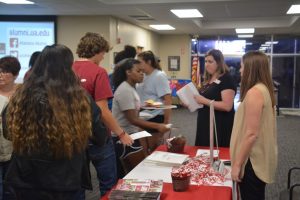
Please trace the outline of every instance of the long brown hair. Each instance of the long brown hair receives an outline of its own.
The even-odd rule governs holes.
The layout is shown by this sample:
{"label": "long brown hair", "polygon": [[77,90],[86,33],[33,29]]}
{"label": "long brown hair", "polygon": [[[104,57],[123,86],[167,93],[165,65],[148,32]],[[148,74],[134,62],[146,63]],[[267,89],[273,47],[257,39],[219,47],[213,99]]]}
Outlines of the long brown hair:
{"label": "long brown hair", "polygon": [[[229,71],[228,67],[225,62],[224,57],[221,51],[217,49],[211,49],[206,53],[205,57],[210,56],[212,56],[215,61],[216,61],[217,65],[217,72],[218,72],[220,76],[224,74]],[[205,67],[204,76],[204,84],[208,83],[210,80],[212,76],[212,75],[207,72]]]}
{"label": "long brown hair", "polygon": [[157,69],[161,71],[162,71],[162,69],[160,65],[153,52],[151,51],[145,51],[143,52],[139,54],[138,53],[138,58],[140,58],[147,63],[148,62],[150,61],[151,68],[152,66],[155,69]]}
{"label": "long brown hair", "polygon": [[267,87],[271,97],[272,105],[273,106],[275,105],[274,88],[271,76],[268,56],[259,51],[251,51],[243,55],[242,60],[244,67],[241,82],[240,101],[243,101],[245,97],[248,90],[258,83],[262,83],[263,84]]}
{"label": "long brown hair", "polygon": [[48,155],[57,158],[71,158],[73,154],[83,152],[87,145],[88,138],[91,134],[91,109],[89,101],[71,67],[73,62],[73,55],[70,49],[62,45],[54,45],[50,46],[46,46],[41,53],[32,69],[32,73],[20,88],[16,92],[11,99],[7,111],[7,129],[12,141],[14,152],[21,155]]}

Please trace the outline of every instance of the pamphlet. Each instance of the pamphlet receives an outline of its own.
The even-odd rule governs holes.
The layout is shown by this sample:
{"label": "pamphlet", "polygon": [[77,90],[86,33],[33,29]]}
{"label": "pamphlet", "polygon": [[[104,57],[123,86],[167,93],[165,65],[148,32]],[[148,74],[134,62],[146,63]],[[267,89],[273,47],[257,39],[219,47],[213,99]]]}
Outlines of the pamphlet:
{"label": "pamphlet", "polygon": [[130,137],[134,140],[146,137],[148,137],[152,136],[149,132],[145,131],[141,131],[139,132],[135,132],[137,133],[130,134]]}
{"label": "pamphlet", "polygon": [[190,155],[182,154],[172,153],[160,151],[154,151],[153,153],[148,156],[145,160],[147,162],[153,162],[157,164],[169,165],[173,166],[180,165],[185,161],[186,161],[189,156]]}
{"label": "pamphlet", "polygon": [[[151,134],[146,131],[141,131],[139,132],[135,132],[137,133],[130,134],[130,136],[132,139],[133,140],[140,139],[141,138],[153,136]],[[116,142],[119,144],[121,144],[121,141],[119,140]]]}
{"label": "pamphlet", "polygon": [[131,199],[141,199],[156,200],[160,199],[160,195],[162,191],[163,185],[163,180],[152,180],[148,179],[144,180],[136,179],[122,179],[124,180],[119,180],[118,185],[117,183],[116,189],[113,189],[109,196],[110,200]]}
{"label": "pamphlet", "polygon": [[[200,155],[204,155],[209,156],[210,154],[210,150],[208,149],[198,149],[196,153],[196,156]],[[213,150],[213,157],[219,157],[219,150]]]}
{"label": "pamphlet", "polygon": [[176,93],[181,101],[187,106],[191,113],[192,112],[193,112],[200,108],[204,107],[203,106],[202,104],[198,104],[194,98],[195,95],[199,95],[199,93],[197,89],[191,81],[189,84],[187,84],[179,90]]}

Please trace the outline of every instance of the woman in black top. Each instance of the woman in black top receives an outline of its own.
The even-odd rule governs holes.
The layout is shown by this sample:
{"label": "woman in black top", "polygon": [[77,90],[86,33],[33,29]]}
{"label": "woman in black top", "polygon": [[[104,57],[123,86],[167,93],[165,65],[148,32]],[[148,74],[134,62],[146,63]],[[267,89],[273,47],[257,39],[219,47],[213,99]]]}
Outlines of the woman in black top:
{"label": "woman in black top", "polygon": [[228,68],[225,63],[223,54],[220,50],[212,49],[206,54],[205,59],[205,63],[204,82],[202,87],[199,91],[200,95],[195,96],[196,101],[200,104],[204,104],[204,107],[198,110],[197,127],[197,131],[195,145],[198,146],[209,146],[209,106],[212,101],[215,111],[215,115],[218,138],[218,145],[222,147],[229,147],[232,128],[234,116],[234,108],[233,103],[236,92],[236,86],[232,77],[230,76]]}

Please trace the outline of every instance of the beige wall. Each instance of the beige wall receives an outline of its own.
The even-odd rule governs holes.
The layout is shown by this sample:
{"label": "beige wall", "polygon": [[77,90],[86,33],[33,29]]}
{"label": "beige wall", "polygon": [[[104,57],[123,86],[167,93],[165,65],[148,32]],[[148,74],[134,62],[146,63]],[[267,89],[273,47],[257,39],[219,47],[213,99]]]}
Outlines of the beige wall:
{"label": "beige wall", "polygon": [[[161,35],[131,24],[127,22],[108,16],[59,16],[57,20],[57,42],[68,46],[74,54],[74,57],[77,59],[76,51],[77,45],[81,37],[87,32],[97,32],[104,36],[110,43],[113,48],[105,57],[101,64],[110,73],[113,62],[113,53],[123,50],[124,45],[128,44],[134,46],[143,46],[145,50],[152,50],[155,54],[161,58],[161,65],[164,71],[167,73],[168,77],[183,79],[190,79],[190,37],[187,35]],[[168,56],[180,56],[180,72],[168,72]],[[118,43],[118,38],[121,43]]]}
{"label": "beige wall", "polygon": [[[188,35],[163,35],[160,37],[159,46],[159,56],[161,59],[161,65],[164,71],[167,73],[168,77],[179,79],[190,79],[191,68],[190,53],[190,36]],[[180,71],[176,72],[168,71],[168,56],[180,56]]]}
{"label": "beige wall", "polygon": [[[67,46],[71,49],[73,53],[75,58],[78,58],[76,54],[76,51],[77,45],[81,37],[87,32],[96,32],[102,35],[107,39],[109,38],[109,16],[59,16],[57,20],[57,42],[61,44],[63,44]],[[101,65],[105,66],[107,69],[109,65],[109,57],[107,54],[101,64]]]}
{"label": "beige wall", "polygon": [[[135,47],[138,46],[143,46],[145,51],[146,50],[150,50],[150,49],[155,52],[158,52],[159,47],[158,49],[159,40],[160,36],[158,34],[131,24],[127,22],[111,17],[110,20],[110,27],[109,25],[110,33],[110,43],[112,44],[113,48],[110,55],[110,62],[113,63],[113,52],[118,52],[124,49],[124,45],[131,45]],[[120,43],[116,43],[119,38]]]}

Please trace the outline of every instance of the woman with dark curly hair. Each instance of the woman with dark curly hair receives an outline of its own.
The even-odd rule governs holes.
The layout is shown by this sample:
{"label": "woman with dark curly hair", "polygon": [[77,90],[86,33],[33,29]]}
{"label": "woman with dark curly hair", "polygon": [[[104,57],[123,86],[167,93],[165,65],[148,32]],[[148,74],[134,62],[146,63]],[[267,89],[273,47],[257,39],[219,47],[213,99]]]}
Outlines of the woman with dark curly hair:
{"label": "woman with dark curly hair", "polygon": [[74,199],[82,188],[91,188],[89,170],[85,153],[89,139],[95,132],[99,136],[97,141],[99,145],[104,145],[106,138],[106,132],[100,121],[100,111],[93,101],[86,95],[72,69],[73,57],[71,50],[63,45],[54,45],[46,47],[41,53],[32,70],[31,74],[28,78],[12,97],[4,114],[3,114],[6,136],[12,141],[13,149],[12,159],[5,180],[8,185],[14,188],[18,199]]}

